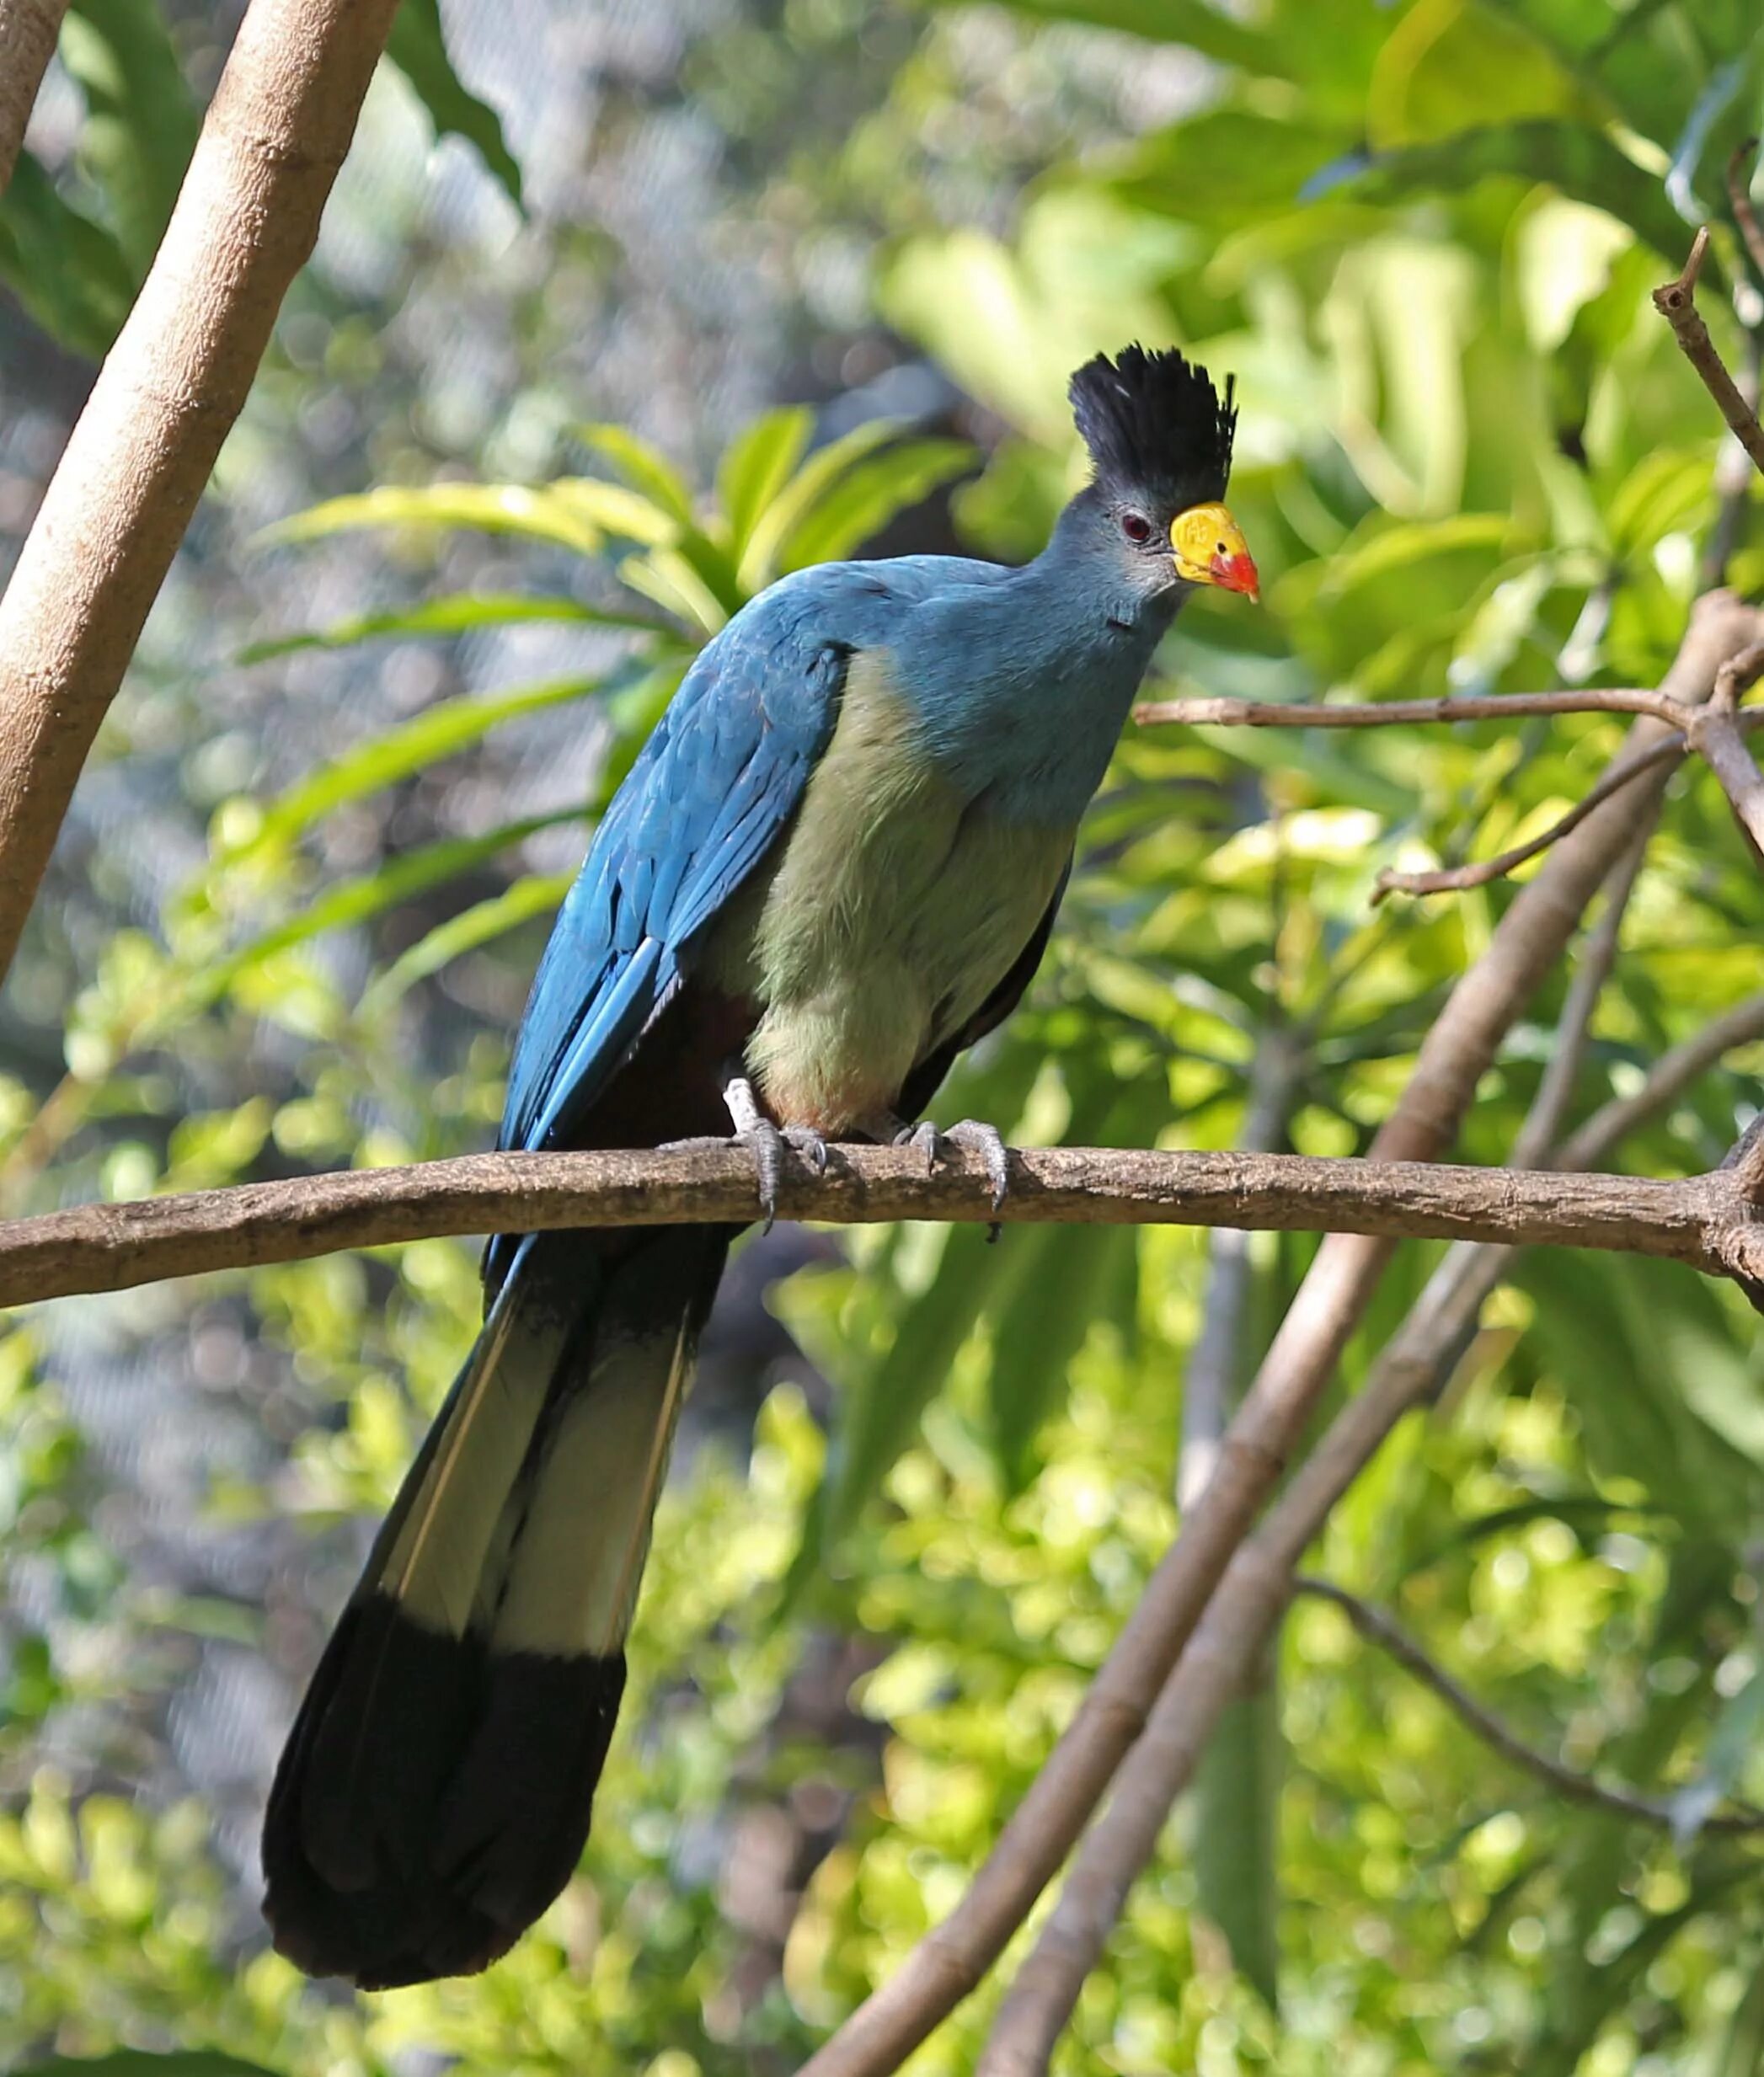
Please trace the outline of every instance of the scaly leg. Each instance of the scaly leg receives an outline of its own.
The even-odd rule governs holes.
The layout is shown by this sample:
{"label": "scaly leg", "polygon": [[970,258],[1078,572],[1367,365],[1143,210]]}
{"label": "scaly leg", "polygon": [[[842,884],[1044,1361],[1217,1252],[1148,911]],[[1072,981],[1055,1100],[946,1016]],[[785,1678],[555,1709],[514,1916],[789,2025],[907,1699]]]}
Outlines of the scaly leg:
{"label": "scaly leg", "polygon": [[[721,1093],[732,1120],[734,1140],[747,1147],[755,1163],[765,1231],[769,1231],[775,1221],[785,1146],[796,1151],[816,1176],[824,1175],[829,1158],[825,1138],[809,1127],[792,1126],[779,1129],[764,1113],[751,1082],[737,1064],[724,1071]],[[660,1151],[687,1151],[728,1144],[719,1140],[690,1139],[670,1143]]]}

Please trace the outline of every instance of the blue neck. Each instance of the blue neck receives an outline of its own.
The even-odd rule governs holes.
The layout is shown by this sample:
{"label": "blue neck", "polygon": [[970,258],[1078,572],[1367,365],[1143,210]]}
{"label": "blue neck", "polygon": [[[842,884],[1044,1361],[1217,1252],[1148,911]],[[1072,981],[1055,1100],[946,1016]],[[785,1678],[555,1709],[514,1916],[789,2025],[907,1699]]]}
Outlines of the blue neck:
{"label": "blue neck", "polygon": [[949,777],[1010,819],[1074,827],[1100,782],[1152,657],[1180,603],[1180,587],[1151,597],[1132,588],[1125,562],[1083,494],[1066,510],[1044,553],[996,585],[952,592],[914,616],[914,638],[897,657],[904,686],[922,710],[928,751]]}

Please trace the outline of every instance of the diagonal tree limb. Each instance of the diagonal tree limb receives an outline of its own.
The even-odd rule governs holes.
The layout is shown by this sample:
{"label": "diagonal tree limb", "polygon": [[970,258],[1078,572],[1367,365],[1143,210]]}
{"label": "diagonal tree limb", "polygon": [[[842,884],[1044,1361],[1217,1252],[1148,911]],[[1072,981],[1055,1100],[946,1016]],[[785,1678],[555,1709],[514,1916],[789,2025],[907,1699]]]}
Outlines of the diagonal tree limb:
{"label": "diagonal tree limb", "polygon": [[252,0],[209,110],[166,234],[140,296],[104,366],[49,488],[0,606],[0,977],[8,968],[83,762],[226,436],[245,400],[286,288],[308,255],[394,9],[394,0]]}
{"label": "diagonal tree limb", "polygon": [[[1217,1472],[1155,1573],[1072,1722],[1010,1819],[965,1898],[806,2064],[801,2077],[885,2077],[983,1977],[1067,1853],[1151,1711],[1209,1601],[1273,1485],[1381,1279],[1392,1242],[1334,1234],[1325,1241],[1225,1441]],[[1409,1086],[1373,1145],[1380,1161],[1428,1160],[1450,1142],[1503,1036],[1562,954],[1587,903],[1628,844],[1638,814],[1665,787],[1663,767],[1639,776],[1623,798],[1607,802],[1564,840],[1510,905],[1480,961],[1462,978],[1423,1046]],[[1721,665],[1764,635],[1764,617],[1720,591],[1701,599],[1661,693],[1688,706],[1708,699]],[[1637,720],[1626,747],[1632,755],[1661,741],[1667,724],[1650,717]]]}
{"label": "diagonal tree limb", "polygon": [[[1237,1553],[1120,1775],[1109,1805],[1085,1839],[1056,1907],[1002,2005],[981,2069],[982,2077],[1033,2077],[1042,2070],[1140,1871],[1152,1856],[1171,1804],[1187,1786],[1226,1706],[1265,1651],[1287,1603],[1296,1568],[1334,1507],[1406,1412],[1432,1396],[1442,1368],[1457,1360],[1513,1252],[1504,1247],[1455,1247],[1435,1271],[1417,1304],[1374,1365],[1365,1386],[1338,1418],[1253,1536]],[[1589,942],[1558,1025],[1558,1051],[1579,1056],[1614,954],[1624,905],[1649,830],[1645,824],[1612,870],[1605,910]],[[1633,1101],[1601,1111],[1579,1136],[1587,1161],[1606,1158],[1624,1133],[1668,1104],[1715,1058],[1705,1035],[1664,1057]],[[1572,1076],[1544,1077],[1521,1137],[1535,1147],[1559,1131],[1571,1094]],[[1725,1019],[1722,1050],[1764,1036],[1764,994]]]}
{"label": "diagonal tree limb", "polygon": [[0,0],[0,195],[9,184],[40,84],[55,49],[68,0]]}

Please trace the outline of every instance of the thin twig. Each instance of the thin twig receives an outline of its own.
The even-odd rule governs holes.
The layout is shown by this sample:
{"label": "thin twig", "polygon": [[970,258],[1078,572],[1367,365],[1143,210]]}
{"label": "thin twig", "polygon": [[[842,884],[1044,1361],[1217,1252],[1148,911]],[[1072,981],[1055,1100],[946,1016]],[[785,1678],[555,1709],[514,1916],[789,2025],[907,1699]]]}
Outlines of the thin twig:
{"label": "thin twig", "polygon": [[1633,1131],[1665,1108],[1725,1055],[1747,1044],[1764,1042],[1764,991],[1744,1000],[1694,1035],[1660,1056],[1633,1096],[1612,1099],[1595,1112],[1559,1148],[1550,1165],[1566,1172],[1585,1171],[1601,1164]]}
{"label": "thin twig", "polygon": [[[1327,1601],[1342,1610],[1360,1636],[1376,1645],[1439,1696],[1483,1742],[1567,1799],[1670,1829],[1678,1819],[1672,1800],[1601,1783],[1590,1775],[1557,1760],[1521,1738],[1426,1653],[1390,1615],[1335,1583],[1311,1575],[1302,1575],[1293,1582],[1294,1594]],[[1740,1835],[1764,1829],[1764,1813],[1745,1808],[1710,1817],[1701,1829]]]}
{"label": "thin twig", "polygon": [[1748,404],[1717,351],[1695,302],[1695,288],[1708,249],[1709,234],[1706,226],[1697,232],[1681,275],[1653,291],[1654,305],[1669,323],[1680,346],[1718,406],[1726,423],[1760,470],[1764,472],[1764,430],[1755,410]]}
{"label": "thin twig", "polygon": [[1761,282],[1764,284],[1764,233],[1751,201],[1747,174],[1750,162],[1758,148],[1760,139],[1754,135],[1745,139],[1731,153],[1725,172],[1725,184],[1735,223]]}
{"label": "thin twig", "polygon": [[[1651,769],[1680,761],[1689,748],[1681,731],[1611,768],[1585,797],[1538,836],[1489,859],[1446,868],[1408,873],[1388,868],[1381,870],[1375,883],[1372,903],[1376,907],[1395,891],[1419,896],[1469,889],[1504,878],[1566,836],[1605,801]],[[1748,725],[1764,725],[1764,710],[1745,717]]]}
{"label": "thin twig", "polygon": [[1687,730],[1689,739],[1717,777],[1757,861],[1764,866],[1764,778],[1745,744],[1736,706],[1740,693],[1764,666],[1764,643],[1756,643],[1722,668],[1709,703],[1692,718]]}
{"label": "thin twig", "polygon": [[1412,723],[1505,721],[1518,718],[1595,713],[1645,714],[1678,728],[1685,719],[1680,704],[1661,691],[1635,688],[1568,688],[1542,692],[1365,703],[1251,702],[1227,697],[1198,697],[1140,703],[1132,713],[1139,725],[1183,724],[1290,728],[1360,728]]}

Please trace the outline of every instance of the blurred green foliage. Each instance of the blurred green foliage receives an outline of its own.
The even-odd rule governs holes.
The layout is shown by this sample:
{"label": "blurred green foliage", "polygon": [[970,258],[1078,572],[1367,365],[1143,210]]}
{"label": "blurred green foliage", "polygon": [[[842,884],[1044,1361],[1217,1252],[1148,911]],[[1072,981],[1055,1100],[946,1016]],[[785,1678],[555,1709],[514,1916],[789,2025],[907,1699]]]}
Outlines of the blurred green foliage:
{"label": "blurred green foliage", "polygon": [[[1020,0],[995,93],[1027,88],[1091,30],[1146,39],[1147,65],[1200,54],[1180,72],[1179,112],[1046,166],[1008,227],[947,217],[916,171],[962,114],[948,40],[971,18],[938,8],[834,165],[800,170],[830,216],[871,211],[890,232],[874,293],[881,313],[997,416],[1002,437],[954,495],[980,549],[1032,553],[1078,475],[1063,398],[1067,371],[1098,348],[1175,339],[1238,375],[1245,410],[1232,499],[1264,579],[1265,613],[1203,597],[1160,659],[1161,690],[1362,699],[1654,681],[1677,646],[1718,521],[1717,424],[1647,290],[1680,264],[1692,224],[1715,216],[1720,276],[1755,325],[1759,286],[1722,206],[1727,158],[1764,104],[1764,44],[1745,0]],[[653,2076],[791,2069],[960,1893],[1068,1718],[1174,1529],[1181,1384],[1206,1287],[1204,1236],[1178,1231],[858,1231],[772,1301],[837,1391],[825,1435],[794,1383],[765,1404],[750,1461],[706,1447],[664,1503],[633,1653],[633,1685],[582,1875],[517,1951],[483,1980],[345,2001],[307,1988],[243,1923],[200,1809],[100,1791],[31,1765],[46,1712],[121,1707],[171,1678],[150,1649],[94,1695],[78,1653],[11,1618],[0,1754],[19,1791],[0,1817],[0,2053],[222,2049],[285,2071],[381,2072],[415,2050],[500,2072]],[[1398,1611],[1428,1649],[1524,1734],[1570,1764],[1676,1795],[1675,1838],[1569,1805],[1491,1754],[1338,1612],[1302,1602],[1286,1625],[1275,1679],[1175,1814],[1057,2067],[1416,2077],[1436,2069],[1721,2077],[1756,2067],[1764,2034],[1764,1884],[1758,1846],[1698,1830],[1723,1797],[1764,1797],[1757,1754],[1764,1355],[1738,1295],[1663,1264],[1534,1254],[1503,1289],[1428,1413],[1414,1418],[1336,1512],[1312,1567]],[[625,770],[694,649],[747,595],[785,570],[852,551],[970,465],[960,443],[872,422],[819,447],[801,409],[760,419],[730,442],[712,490],[615,426],[577,429],[585,469],[547,483],[399,483],[339,499],[278,529],[280,553],[347,527],[389,530],[409,572],[409,605],[346,624],[289,631],[255,659],[305,646],[446,643],[476,629],[552,619],[605,631],[617,659],[599,675],[451,698],[356,742],[290,788],[216,809],[206,866],[152,925],[118,935],[72,1006],[63,1079],[45,1104],[0,1084],[0,1189],[13,1205],[98,1188],[115,1196],[481,1145],[499,1112],[505,1047],[473,1037],[439,1084],[414,1071],[401,1038],[441,975],[525,970],[564,880],[520,862],[538,820],[420,846],[351,875],[325,862],[323,839],[349,814],[431,773],[445,781],[494,730],[575,702],[598,750],[589,819]],[[1368,905],[1377,869],[1484,857],[1543,827],[1583,793],[1623,738],[1622,720],[1300,734],[1215,729],[1131,734],[1089,823],[1061,926],[1030,1000],[938,1108],[1031,1141],[1222,1146],[1239,1131],[1258,1041],[1272,1028],[1302,1034],[1291,1144],[1331,1155],[1363,1150],[1450,985],[1511,897],[1505,884],[1421,905]],[[291,1482],[239,1478],[210,1496],[217,1521],[294,1504],[323,1528],[383,1505],[469,1337],[477,1305],[469,1251],[428,1243],[253,1273],[242,1288],[266,1344],[291,1352],[302,1395]],[[1651,847],[1576,1093],[1578,1118],[1757,988],[1757,871],[1710,781],[1688,768]],[[19,1560],[44,1558],[66,1623],[131,1622],[148,1638],[239,1613],[144,1604],[90,1527],[93,1474],[40,1372],[28,1319],[1,1345],[5,1510]],[[1736,1056],[1621,1154],[1639,1172],[1691,1173],[1717,1161],[1758,1102],[1764,1048]],[[170,1115],[167,1056],[238,1054],[266,1029],[295,1063],[298,1090],[204,1115]],[[1462,1140],[1465,1158],[1504,1158],[1551,1050],[1565,974],[1511,1034]],[[859,9],[799,8],[720,90],[763,120],[766,93],[788,93],[803,54],[863,65]],[[743,1918],[730,1841],[794,1813],[818,1842],[782,1925]],[[452,529],[487,530],[580,578],[546,589],[436,593],[424,576]],[[838,1737],[792,1714],[802,1658],[833,1640],[854,1653],[853,1719]],[[113,262],[35,270],[94,339],[128,281],[130,232],[120,213]],[[1418,1289],[1435,1251],[1409,1247],[1341,1368],[1352,1391]],[[1259,1236],[1255,1334],[1265,1338],[1312,1245]],[[990,1993],[940,2032],[911,2067],[970,2068]],[[27,177],[0,223],[20,252],[56,208]],[[321,954],[333,933],[367,931],[375,958],[359,987]],[[89,86],[100,185],[128,116]],[[1756,349],[1712,276],[1703,296],[1735,365]],[[1745,486],[1729,576],[1764,585]],[[420,898],[441,918],[401,937],[377,933]],[[446,96],[429,96],[494,163],[495,147]]]}

